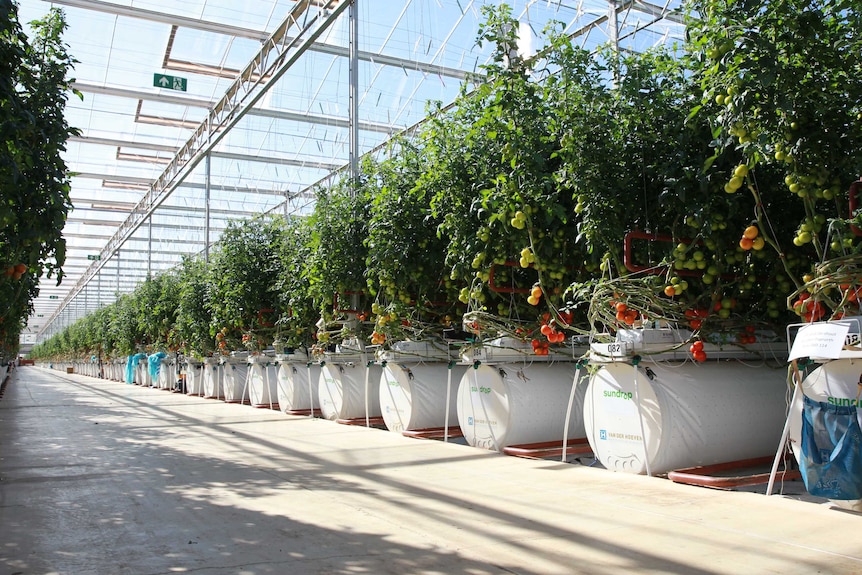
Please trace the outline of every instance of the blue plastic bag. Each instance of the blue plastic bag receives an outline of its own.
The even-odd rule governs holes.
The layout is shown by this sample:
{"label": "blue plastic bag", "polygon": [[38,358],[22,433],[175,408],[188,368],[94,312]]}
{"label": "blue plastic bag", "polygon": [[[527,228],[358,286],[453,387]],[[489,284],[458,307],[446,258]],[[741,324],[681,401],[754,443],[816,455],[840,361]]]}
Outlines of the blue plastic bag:
{"label": "blue plastic bag", "polygon": [[127,384],[131,384],[135,383],[135,371],[141,358],[147,358],[146,354],[138,353],[140,354],[130,355],[127,362],[125,378]]}
{"label": "blue plastic bag", "polygon": [[840,406],[816,401],[803,395],[803,420],[802,425],[800,470],[808,492],[812,495],[837,500],[855,500],[862,499],[862,432],[859,425],[856,406]]}
{"label": "blue plastic bag", "polygon": [[148,357],[148,368],[149,374],[152,380],[154,385],[158,379],[160,371],[161,365],[161,359],[167,356],[167,354],[163,352],[158,352],[153,354]]}

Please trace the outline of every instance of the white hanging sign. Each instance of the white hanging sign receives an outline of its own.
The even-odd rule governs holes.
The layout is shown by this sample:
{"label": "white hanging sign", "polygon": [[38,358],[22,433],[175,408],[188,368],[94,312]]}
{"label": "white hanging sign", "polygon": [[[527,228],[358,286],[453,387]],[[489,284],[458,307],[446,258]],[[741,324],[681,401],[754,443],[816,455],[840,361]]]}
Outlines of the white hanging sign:
{"label": "white hanging sign", "polygon": [[813,323],[800,328],[792,345],[788,361],[804,357],[810,357],[836,359],[840,357],[840,353],[845,343],[845,339],[849,330],[849,325],[840,323],[824,322],[822,323]]}

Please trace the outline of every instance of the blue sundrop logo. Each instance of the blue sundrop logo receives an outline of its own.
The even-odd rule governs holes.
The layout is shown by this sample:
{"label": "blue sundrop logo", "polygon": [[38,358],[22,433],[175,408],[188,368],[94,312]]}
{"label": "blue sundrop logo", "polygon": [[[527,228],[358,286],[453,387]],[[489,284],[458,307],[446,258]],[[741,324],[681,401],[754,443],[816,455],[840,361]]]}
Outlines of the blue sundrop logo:
{"label": "blue sundrop logo", "polygon": [[601,430],[600,431],[600,439],[603,440],[607,440],[607,431],[603,429]]}
{"label": "blue sundrop logo", "polygon": [[474,425],[473,417],[471,416],[469,417],[468,418],[468,425]]}

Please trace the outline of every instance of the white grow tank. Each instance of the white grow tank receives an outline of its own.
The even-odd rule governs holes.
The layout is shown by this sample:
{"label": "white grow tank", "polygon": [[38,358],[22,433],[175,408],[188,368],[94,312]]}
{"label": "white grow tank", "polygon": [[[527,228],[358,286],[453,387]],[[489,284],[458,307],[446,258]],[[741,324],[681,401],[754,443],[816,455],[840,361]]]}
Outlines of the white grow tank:
{"label": "white grow tank", "polygon": [[277,356],[279,366],[277,378],[278,382],[278,401],[280,409],[287,414],[308,413],[310,409],[319,410],[318,388],[321,369],[319,363],[311,361],[307,353],[301,350],[296,350],[291,353]]}
{"label": "white grow tank", "polygon": [[782,433],[785,410],[786,370],[763,365],[751,366],[736,360],[716,361],[702,363],[641,361],[637,366],[624,362],[604,364],[591,377],[584,406],[584,417],[587,437],[597,459],[610,470],[641,474],[659,474],[678,469],[767,456],[773,453]]}
{"label": "white grow tank", "polygon": [[[575,362],[554,363],[507,363],[494,365],[482,364],[477,368],[469,367],[461,380],[458,392],[457,410],[459,425],[468,445],[498,451],[508,446],[529,444],[584,437],[585,431],[582,414],[582,408],[588,374],[586,369],[578,370]],[[565,429],[569,399],[576,373],[578,378],[567,433]]]}
{"label": "white grow tank", "polygon": [[246,392],[252,406],[259,407],[278,408],[277,388],[278,378],[278,366],[274,357],[259,355],[248,358],[247,391]]}
{"label": "white grow tank", "polygon": [[233,403],[243,402],[248,396],[246,388],[246,380],[248,372],[248,356],[246,352],[241,353],[222,359],[224,402]]}
{"label": "white grow tank", "polygon": [[223,376],[224,372],[223,366],[220,363],[220,359],[216,357],[209,357],[204,359],[204,371],[203,390],[205,398],[220,399],[224,398]]}
{"label": "white grow tank", "polygon": [[457,392],[461,379],[466,371],[466,366],[451,363],[446,345],[432,342],[404,342],[394,343],[392,349],[380,355],[385,363],[380,384],[380,409],[387,429],[395,432],[446,427],[447,419],[450,428],[457,427]]}

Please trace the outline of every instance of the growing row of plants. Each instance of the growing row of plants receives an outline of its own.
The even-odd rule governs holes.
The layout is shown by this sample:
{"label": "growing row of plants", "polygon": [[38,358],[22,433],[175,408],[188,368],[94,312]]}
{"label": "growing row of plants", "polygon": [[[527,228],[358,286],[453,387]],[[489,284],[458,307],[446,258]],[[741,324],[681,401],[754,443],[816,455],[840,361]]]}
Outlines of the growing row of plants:
{"label": "growing row of plants", "polygon": [[44,19],[31,23],[32,37],[28,38],[18,20],[16,3],[10,0],[0,0],[0,363],[17,356],[21,333],[32,310],[32,302],[38,294],[39,279],[44,276],[61,281],[66,245],[61,234],[70,205],[68,173],[61,155],[68,137],[78,132],[66,123],[63,113],[71,80],[67,76],[74,63],[61,37],[66,26],[62,11],[52,9]]}
{"label": "growing row of plants", "polygon": [[[860,8],[853,2],[750,1],[741,3],[690,1],[686,45],[642,54],[589,53],[576,47],[558,25],[546,29],[546,49],[530,62],[513,55],[517,28],[507,7],[488,8],[478,41],[496,47],[482,81],[464,87],[454,107],[430,106],[428,120],[415,134],[395,140],[380,157],[364,161],[358,176],[340,176],[320,187],[312,216],[236,223],[223,237],[211,267],[188,261],[180,274],[178,314],[163,342],[207,354],[209,346],[328,345],[346,337],[384,346],[401,339],[438,338],[464,328],[472,339],[506,335],[532,341],[537,354],[564,343],[567,335],[608,331],[663,318],[692,329],[696,338],[719,332],[748,344],[759,329],[858,313],[857,290],[862,287],[857,226],[862,226],[848,192],[862,170],[862,155],[852,144],[862,136],[862,54],[859,37]],[[268,249],[253,253],[238,245]]]}

